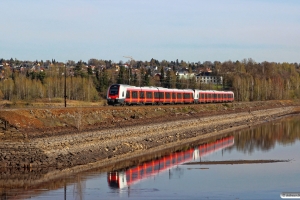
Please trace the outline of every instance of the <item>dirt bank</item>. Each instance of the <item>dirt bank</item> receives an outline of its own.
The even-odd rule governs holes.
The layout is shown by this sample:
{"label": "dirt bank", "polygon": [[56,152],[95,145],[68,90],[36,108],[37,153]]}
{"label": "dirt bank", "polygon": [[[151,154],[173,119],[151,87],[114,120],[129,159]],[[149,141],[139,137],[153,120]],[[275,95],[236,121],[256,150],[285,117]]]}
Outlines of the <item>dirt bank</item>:
{"label": "dirt bank", "polygon": [[119,128],[132,126],[166,122],[170,121],[185,120],[216,115],[254,111],[272,108],[276,108],[300,105],[298,101],[287,101],[271,101],[249,102],[242,102],[215,104],[198,104],[154,106],[132,106],[124,107],[102,106],[79,107],[53,108],[51,104],[48,108],[46,104],[44,108],[0,109],[0,140],[8,140],[30,138],[51,136],[86,131],[94,131],[115,128]]}
{"label": "dirt bank", "polygon": [[59,169],[70,168],[74,171],[79,171],[88,168],[103,166],[135,156],[142,156],[148,153],[192,142],[201,139],[223,134],[235,130],[244,128],[275,119],[298,111],[298,103],[290,101],[271,101],[262,102],[219,104],[193,105],[146,106],[126,107],[110,107],[58,108],[22,109],[2,110],[0,116],[2,123],[2,131],[0,135],[0,167],[5,168],[30,169],[31,170],[47,168]]}

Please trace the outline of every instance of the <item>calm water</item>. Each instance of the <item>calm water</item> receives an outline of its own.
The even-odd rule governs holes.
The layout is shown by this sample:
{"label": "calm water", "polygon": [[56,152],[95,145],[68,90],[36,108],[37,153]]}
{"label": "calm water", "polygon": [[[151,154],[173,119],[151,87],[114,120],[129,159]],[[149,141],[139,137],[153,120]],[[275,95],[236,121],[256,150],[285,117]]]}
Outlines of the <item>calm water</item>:
{"label": "calm water", "polygon": [[[280,199],[281,192],[300,192],[300,115],[264,124],[260,126],[226,135],[195,144],[191,147],[182,147],[183,151],[170,153],[170,155],[156,154],[156,159],[141,163],[137,166],[129,166],[125,169],[114,171],[104,171],[100,169],[45,183],[31,184],[27,176],[23,177],[25,185],[13,189],[6,185],[1,185],[2,199],[109,199]],[[292,160],[288,162],[257,164],[211,165],[199,165],[198,161],[257,160],[266,160]],[[1,183],[17,178],[3,176]],[[191,165],[183,165],[187,162],[196,162]],[[36,176],[35,181],[40,178]]]}

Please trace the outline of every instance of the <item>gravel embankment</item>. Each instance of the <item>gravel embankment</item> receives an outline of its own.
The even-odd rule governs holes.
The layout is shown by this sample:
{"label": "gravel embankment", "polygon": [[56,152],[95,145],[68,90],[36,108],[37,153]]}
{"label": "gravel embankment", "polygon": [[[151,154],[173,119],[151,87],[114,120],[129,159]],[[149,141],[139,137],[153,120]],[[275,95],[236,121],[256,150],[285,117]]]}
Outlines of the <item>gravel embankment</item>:
{"label": "gravel embankment", "polygon": [[295,111],[295,107],[291,106],[262,110],[251,111],[237,113],[218,115],[206,117],[197,117],[197,115],[189,119],[157,123],[123,127],[94,131],[82,132],[38,138],[33,138],[23,141],[5,141],[0,144],[0,150],[1,167],[12,168],[22,168],[31,169],[52,167],[57,169],[66,168],[70,168],[74,171],[79,171],[85,169],[104,166],[132,157],[145,155],[155,151],[159,151],[173,146],[180,145],[201,139],[219,135],[239,129],[245,128],[289,114]]}

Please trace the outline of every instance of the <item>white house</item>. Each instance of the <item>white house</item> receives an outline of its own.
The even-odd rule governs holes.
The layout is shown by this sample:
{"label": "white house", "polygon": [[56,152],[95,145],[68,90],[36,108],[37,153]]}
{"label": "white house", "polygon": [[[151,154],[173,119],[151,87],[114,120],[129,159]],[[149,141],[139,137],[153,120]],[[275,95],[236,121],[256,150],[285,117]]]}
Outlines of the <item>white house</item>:
{"label": "white house", "polygon": [[196,77],[196,81],[201,83],[208,84],[223,84],[223,77],[221,76],[212,76],[204,74],[198,74]]}

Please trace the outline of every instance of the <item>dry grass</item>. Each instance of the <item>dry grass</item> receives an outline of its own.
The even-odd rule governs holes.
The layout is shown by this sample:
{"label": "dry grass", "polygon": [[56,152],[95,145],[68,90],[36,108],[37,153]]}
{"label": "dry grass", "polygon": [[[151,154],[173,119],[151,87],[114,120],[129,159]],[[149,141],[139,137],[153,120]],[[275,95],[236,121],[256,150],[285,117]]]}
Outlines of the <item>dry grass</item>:
{"label": "dry grass", "polygon": [[[55,98],[55,99],[48,100],[50,99],[39,99],[32,101],[10,101],[4,100],[0,101],[0,109],[11,108],[54,108],[65,107],[65,104],[64,99],[60,98]],[[77,101],[75,100],[67,100],[67,107],[81,107],[98,106],[102,106],[106,105],[106,100],[103,99],[96,102]]]}

